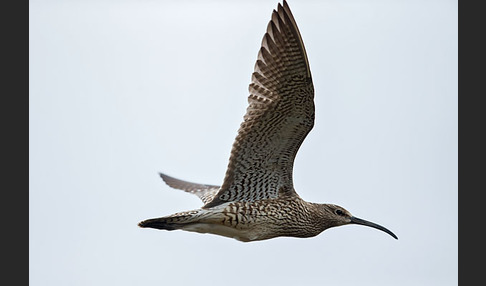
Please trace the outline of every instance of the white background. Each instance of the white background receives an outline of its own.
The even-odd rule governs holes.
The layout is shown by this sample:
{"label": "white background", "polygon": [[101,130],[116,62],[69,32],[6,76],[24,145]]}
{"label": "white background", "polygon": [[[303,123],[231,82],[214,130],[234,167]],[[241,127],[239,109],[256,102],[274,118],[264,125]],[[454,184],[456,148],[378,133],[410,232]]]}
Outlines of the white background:
{"label": "white background", "polygon": [[138,221],[201,207],[198,197],[167,187],[157,175],[161,172],[197,183],[222,184],[231,146],[246,109],[249,84],[260,43],[277,0],[253,1],[38,1],[30,0],[30,122],[29,278],[32,285],[457,285],[457,131],[457,56],[458,46],[457,1],[379,1],[303,1],[291,0],[289,4],[299,27],[308,53],[315,89],[316,125],[300,149],[295,163],[294,182],[297,192],[307,201],[340,204],[356,216],[381,224],[396,233],[399,241],[378,230],[355,225],[329,229],[316,237],[307,239],[279,238],[260,242],[244,243],[222,237],[177,231],[170,232],[137,228]]}

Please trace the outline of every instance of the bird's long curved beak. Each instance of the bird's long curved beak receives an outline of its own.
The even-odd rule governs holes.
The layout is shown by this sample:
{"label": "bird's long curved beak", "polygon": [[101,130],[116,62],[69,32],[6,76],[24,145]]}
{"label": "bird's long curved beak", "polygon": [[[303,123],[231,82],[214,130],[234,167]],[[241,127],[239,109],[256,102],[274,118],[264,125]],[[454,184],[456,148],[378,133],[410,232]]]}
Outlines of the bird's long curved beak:
{"label": "bird's long curved beak", "polygon": [[368,221],[356,217],[352,217],[350,218],[351,222],[350,223],[362,225],[372,227],[378,229],[387,233],[396,239],[398,239],[398,237],[396,235],[386,228],[382,226],[372,222]]}

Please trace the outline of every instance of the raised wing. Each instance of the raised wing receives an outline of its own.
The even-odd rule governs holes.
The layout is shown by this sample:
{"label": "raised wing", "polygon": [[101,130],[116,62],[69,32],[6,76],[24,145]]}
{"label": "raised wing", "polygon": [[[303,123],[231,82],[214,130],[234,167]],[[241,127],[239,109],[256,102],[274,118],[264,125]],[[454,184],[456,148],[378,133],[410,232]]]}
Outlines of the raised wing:
{"label": "raised wing", "polygon": [[296,23],[285,0],[282,7],[279,3],[277,11],[273,11],[271,20],[268,25],[262,43],[249,87],[250,94],[248,99],[249,105],[232,148],[229,164],[222,187],[213,200],[203,207],[207,208],[231,201],[250,201],[263,199],[297,195],[294,190],[292,179],[293,163],[297,152],[304,139],[314,125],[314,92],[310,70],[303,42]]}
{"label": "raised wing", "polygon": [[166,175],[162,173],[159,173],[160,177],[163,179],[166,184],[173,188],[197,195],[203,202],[205,204],[211,201],[220,189],[220,186],[201,184],[194,183],[185,181]]}

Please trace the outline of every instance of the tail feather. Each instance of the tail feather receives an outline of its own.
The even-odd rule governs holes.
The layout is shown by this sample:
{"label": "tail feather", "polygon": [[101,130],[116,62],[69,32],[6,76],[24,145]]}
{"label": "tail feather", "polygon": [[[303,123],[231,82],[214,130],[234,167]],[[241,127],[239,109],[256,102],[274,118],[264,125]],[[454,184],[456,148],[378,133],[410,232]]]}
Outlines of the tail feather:
{"label": "tail feather", "polygon": [[181,227],[177,227],[177,224],[167,222],[167,219],[161,218],[156,218],[154,219],[149,219],[142,221],[138,224],[139,227],[146,228],[151,228],[163,230],[167,230],[169,231],[178,229]]}
{"label": "tail feather", "polygon": [[188,211],[176,213],[168,216],[157,218],[148,219],[140,222],[137,226],[144,228],[152,228],[164,230],[173,230],[180,229],[186,225],[199,222],[202,213],[207,213],[202,210],[191,210],[193,211]]}

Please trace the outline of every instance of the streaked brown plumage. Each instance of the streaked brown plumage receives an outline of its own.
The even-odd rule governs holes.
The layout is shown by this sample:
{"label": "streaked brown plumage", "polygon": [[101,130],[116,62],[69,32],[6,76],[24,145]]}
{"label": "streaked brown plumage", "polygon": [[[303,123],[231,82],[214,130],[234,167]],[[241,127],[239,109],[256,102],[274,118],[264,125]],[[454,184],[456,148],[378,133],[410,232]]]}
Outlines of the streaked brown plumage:
{"label": "streaked brown plumage", "polygon": [[394,234],[382,226],[354,217],[345,209],[336,205],[310,203],[302,200],[294,190],[292,178],[293,163],[297,152],[303,141],[314,125],[314,90],[307,55],[298,29],[287,2],[283,1],[273,13],[262,42],[249,89],[249,105],[232,148],[229,164],[222,186],[198,184],[184,181],[163,174],[159,175],[171,187],[195,194],[203,201],[204,205],[201,209],[183,212],[159,218],[150,219],[140,222],[138,226],[169,230],[182,230],[220,235],[237,239],[244,242],[268,239],[281,236],[300,237],[312,237],[331,227],[354,223],[373,227],[386,232],[395,238]]}

